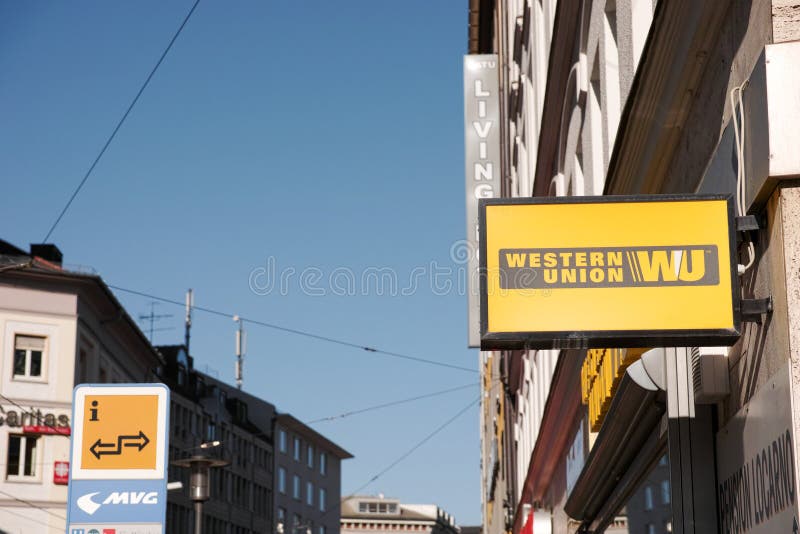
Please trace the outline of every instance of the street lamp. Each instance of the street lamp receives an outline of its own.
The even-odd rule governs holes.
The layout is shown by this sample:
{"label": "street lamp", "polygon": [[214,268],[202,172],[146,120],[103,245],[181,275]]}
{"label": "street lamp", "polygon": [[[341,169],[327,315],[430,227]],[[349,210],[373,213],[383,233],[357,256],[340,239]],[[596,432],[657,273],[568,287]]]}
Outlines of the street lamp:
{"label": "street lamp", "polygon": [[[172,465],[188,468],[190,469],[190,498],[194,502],[195,518],[195,534],[202,534],[202,512],[203,502],[209,500],[210,496],[210,486],[209,481],[211,468],[227,466],[230,462],[201,455],[195,455],[189,458],[173,461]],[[202,443],[199,447],[205,449],[218,446],[219,442]]]}

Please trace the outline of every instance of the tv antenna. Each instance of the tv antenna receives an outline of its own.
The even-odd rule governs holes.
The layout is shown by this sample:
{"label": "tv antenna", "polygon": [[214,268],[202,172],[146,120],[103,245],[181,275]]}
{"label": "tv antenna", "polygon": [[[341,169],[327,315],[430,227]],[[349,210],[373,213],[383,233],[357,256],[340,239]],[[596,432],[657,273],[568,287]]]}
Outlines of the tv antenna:
{"label": "tv antenna", "polygon": [[164,327],[156,328],[155,325],[160,320],[172,317],[174,316],[171,314],[159,314],[155,313],[155,306],[161,304],[156,301],[150,301],[150,314],[139,314],[139,320],[148,322],[149,326],[148,330],[149,334],[149,340],[152,345],[153,341],[153,337],[155,332],[171,330],[175,327]]}

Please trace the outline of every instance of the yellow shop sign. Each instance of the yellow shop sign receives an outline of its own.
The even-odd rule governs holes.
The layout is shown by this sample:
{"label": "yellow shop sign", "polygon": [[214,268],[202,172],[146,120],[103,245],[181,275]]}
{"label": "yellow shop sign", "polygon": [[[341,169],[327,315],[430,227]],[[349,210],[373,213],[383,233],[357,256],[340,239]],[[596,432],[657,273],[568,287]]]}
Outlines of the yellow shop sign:
{"label": "yellow shop sign", "polygon": [[732,197],[719,195],[688,195],[676,196],[535,198],[519,199],[487,199],[480,202],[481,274],[481,347],[485,349],[526,348],[686,346],[708,344],[733,344],[739,335],[738,297],[734,287],[735,276]]}

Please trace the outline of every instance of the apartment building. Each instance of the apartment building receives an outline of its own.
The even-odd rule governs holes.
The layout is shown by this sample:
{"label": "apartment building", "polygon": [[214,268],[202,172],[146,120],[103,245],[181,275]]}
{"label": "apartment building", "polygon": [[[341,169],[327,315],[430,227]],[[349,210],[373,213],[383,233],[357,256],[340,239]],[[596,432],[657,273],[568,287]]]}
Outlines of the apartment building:
{"label": "apartment building", "polygon": [[342,534],[387,534],[391,532],[420,532],[424,534],[460,534],[461,530],[452,516],[434,504],[404,504],[398,499],[387,498],[382,495],[370,496],[349,496],[342,501],[341,530]]}
{"label": "apartment building", "polygon": [[[467,59],[496,61],[496,95],[480,86],[480,97],[498,109],[498,184],[485,196],[530,197],[715,193],[735,196],[739,218],[737,259],[740,274],[735,291],[754,308],[737,310],[744,317],[741,340],[732,347],[659,348],[655,351],[609,348],[588,356],[586,349],[483,351],[482,470],[485,532],[672,532],[772,532],[797,529],[797,385],[800,345],[795,334],[800,313],[797,291],[800,161],[794,148],[800,103],[781,88],[796,87],[800,63],[800,7],[782,0],[693,2],[641,0],[471,0]],[[595,414],[588,402],[590,376],[601,368],[613,379]],[[656,370],[670,380],[644,382]],[[772,485],[767,464],[769,450],[774,450]],[[467,102],[479,92],[465,84]],[[473,157],[491,159],[492,146]],[[774,471],[787,473],[784,483],[776,482]]]}
{"label": "apartment building", "polygon": [[0,529],[10,534],[41,532],[63,533],[65,529],[71,424],[72,390],[78,383],[125,382],[151,382],[156,380],[155,370],[163,363],[161,355],[155,351],[123,307],[97,275],[63,268],[61,251],[53,246],[33,246],[26,251],[0,240],[0,346],[2,350],[0,373],[0,440],[3,459],[3,476],[0,480]]}

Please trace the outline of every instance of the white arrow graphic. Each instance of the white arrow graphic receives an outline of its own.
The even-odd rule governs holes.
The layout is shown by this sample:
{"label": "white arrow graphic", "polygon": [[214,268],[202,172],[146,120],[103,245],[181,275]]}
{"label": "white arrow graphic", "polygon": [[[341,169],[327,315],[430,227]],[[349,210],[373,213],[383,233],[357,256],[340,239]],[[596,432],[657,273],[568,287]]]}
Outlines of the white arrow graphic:
{"label": "white arrow graphic", "polygon": [[102,506],[91,499],[100,492],[94,492],[82,496],[77,499],[77,504],[79,508],[88,514],[92,515]]}

